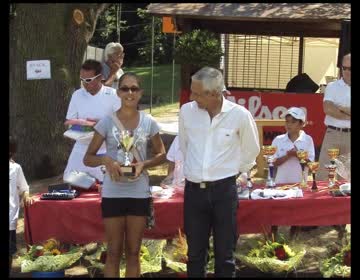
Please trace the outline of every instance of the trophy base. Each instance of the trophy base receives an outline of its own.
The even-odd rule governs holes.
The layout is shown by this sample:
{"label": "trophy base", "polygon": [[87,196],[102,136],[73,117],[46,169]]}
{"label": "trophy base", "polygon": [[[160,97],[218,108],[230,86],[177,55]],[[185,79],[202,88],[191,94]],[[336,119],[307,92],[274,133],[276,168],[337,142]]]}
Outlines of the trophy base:
{"label": "trophy base", "polygon": [[134,177],[135,175],[135,166],[121,166],[120,169],[121,167],[121,171],[123,175],[123,176],[128,177]]}
{"label": "trophy base", "polygon": [[274,181],[270,181],[268,180],[265,185],[266,188],[275,188],[276,187],[276,183]]}

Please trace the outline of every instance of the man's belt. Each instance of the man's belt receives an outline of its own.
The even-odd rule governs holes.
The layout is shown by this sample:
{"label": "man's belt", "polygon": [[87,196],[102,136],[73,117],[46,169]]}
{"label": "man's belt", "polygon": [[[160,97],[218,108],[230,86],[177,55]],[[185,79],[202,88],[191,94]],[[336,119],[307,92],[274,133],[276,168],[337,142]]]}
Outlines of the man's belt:
{"label": "man's belt", "polygon": [[205,181],[200,183],[196,183],[186,180],[190,186],[194,187],[205,188],[206,188],[220,184],[228,182],[236,182],[236,176],[231,176],[229,177],[214,181]]}
{"label": "man's belt", "polygon": [[351,132],[351,128],[340,128],[328,125],[327,127],[334,130],[344,132]]}

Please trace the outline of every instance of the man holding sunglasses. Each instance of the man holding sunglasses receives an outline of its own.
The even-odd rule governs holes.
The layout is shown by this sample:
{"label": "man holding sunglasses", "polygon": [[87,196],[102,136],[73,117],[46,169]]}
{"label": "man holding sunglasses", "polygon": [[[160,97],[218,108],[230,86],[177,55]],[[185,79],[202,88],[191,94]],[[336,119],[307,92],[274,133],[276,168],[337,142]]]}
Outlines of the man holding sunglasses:
{"label": "man holding sunglasses", "polygon": [[[74,92],[71,99],[66,117],[67,120],[74,119],[84,119],[99,120],[116,111],[121,107],[121,101],[117,94],[115,89],[102,84],[102,66],[99,61],[88,59],[82,64],[80,72],[80,79],[82,83],[82,87]],[[94,177],[100,181],[103,181],[103,174],[100,167],[88,167],[83,164],[83,159],[89,143],[87,142],[77,140],[69,157],[67,165],[64,172],[63,179],[66,181],[71,172],[76,171],[85,172]],[[105,154],[106,152],[105,144],[99,149],[98,154]]]}
{"label": "man holding sunglasses", "polygon": [[320,157],[320,169],[317,175],[318,180],[326,180],[328,173],[323,166],[330,161],[327,152],[329,148],[340,148],[340,154],[344,155],[350,153],[351,123],[351,54],[349,53],[343,57],[341,70],[342,78],[334,82],[328,84],[325,90],[323,105],[324,111],[326,115],[324,122],[327,128],[321,148]]}

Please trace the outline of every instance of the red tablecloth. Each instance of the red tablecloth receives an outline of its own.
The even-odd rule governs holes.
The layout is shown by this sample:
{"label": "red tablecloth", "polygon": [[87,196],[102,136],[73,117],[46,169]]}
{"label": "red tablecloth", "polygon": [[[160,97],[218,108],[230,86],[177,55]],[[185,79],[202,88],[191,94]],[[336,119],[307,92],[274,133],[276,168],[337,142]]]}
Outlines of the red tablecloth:
{"label": "red tablecloth", "polygon": [[[268,228],[272,225],[316,225],[323,226],[341,224],[350,224],[350,197],[332,197],[325,186],[325,182],[318,182],[319,192],[311,192],[310,189],[304,190],[304,198],[256,200],[240,200],[237,217],[238,221],[238,229],[241,234],[262,232],[263,228]],[[97,241],[103,241],[104,233],[100,207],[101,199],[99,194],[83,192],[78,198],[71,200],[40,200],[39,195],[35,196],[35,203],[25,209],[25,241],[30,244],[37,243],[53,237],[62,242],[82,244]],[[173,238],[177,233],[179,228],[183,228],[183,195],[175,194],[171,199],[155,199],[155,210],[156,228],[145,232],[145,237],[157,239],[162,238]]]}

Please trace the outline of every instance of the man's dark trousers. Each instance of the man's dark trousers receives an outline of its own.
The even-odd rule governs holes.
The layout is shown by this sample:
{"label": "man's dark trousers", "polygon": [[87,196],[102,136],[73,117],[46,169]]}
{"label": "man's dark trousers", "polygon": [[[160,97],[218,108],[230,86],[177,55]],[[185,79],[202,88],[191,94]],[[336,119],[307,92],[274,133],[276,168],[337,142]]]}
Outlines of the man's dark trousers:
{"label": "man's dark trousers", "polygon": [[206,277],[206,267],[208,255],[209,239],[211,232],[213,233],[214,243],[215,267],[215,277],[235,277],[235,265],[234,252],[236,247],[237,237],[237,222],[236,220],[238,204],[236,181],[235,175],[228,178],[209,183],[206,183],[206,188],[201,188],[200,183],[193,183],[186,180],[184,195],[184,222],[185,230],[188,246],[188,254],[187,273],[188,277]]}

